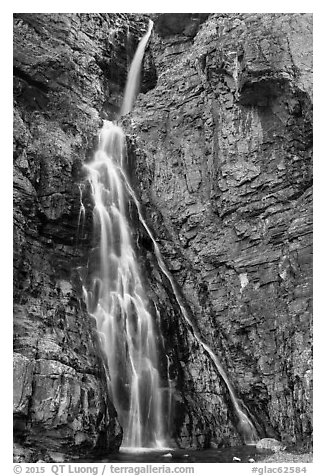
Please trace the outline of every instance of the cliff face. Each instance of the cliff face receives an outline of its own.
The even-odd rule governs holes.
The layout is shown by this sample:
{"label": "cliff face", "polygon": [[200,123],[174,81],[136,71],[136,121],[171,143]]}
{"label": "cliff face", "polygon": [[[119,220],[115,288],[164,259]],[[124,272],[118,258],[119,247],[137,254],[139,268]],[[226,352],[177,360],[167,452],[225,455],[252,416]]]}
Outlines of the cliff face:
{"label": "cliff face", "polygon": [[[311,95],[312,87],[312,17],[306,14],[215,14],[207,18],[181,18],[168,29],[168,16],[162,15],[155,23],[151,46],[158,79],[156,87],[138,98],[137,106],[126,125],[130,138],[130,171],[134,185],[144,207],[144,214],[157,239],[165,260],[182,292],[202,335],[220,358],[238,394],[251,411],[261,434],[281,438],[288,444],[311,444],[311,407],[312,373],[311,351],[312,259],[312,169],[311,161],[312,121]],[[229,410],[219,402],[219,378],[208,359],[196,345],[180,316],[175,313],[172,319],[181,338],[175,337],[169,351],[175,362],[177,351],[184,367],[183,387],[190,371],[192,378],[185,401],[202,409],[191,413],[194,420],[182,423],[186,434],[203,433],[220,441],[223,436],[216,430]],[[167,305],[161,303],[162,322],[171,327],[171,317]],[[159,287],[164,279],[156,275],[152,288]],[[199,417],[203,409],[208,419]],[[155,293],[164,297],[163,290]]]}
{"label": "cliff face", "polygon": [[107,393],[105,370],[93,319],[88,316],[82,296],[81,280],[78,272],[85,264],[91,244],[91,220],[85,224],[83,240],[78,235],[78,222],[80,210],[80,195],[79,184],[83,178],[82,163],[92,156],[101,119],[99,113],[106,114],[109,96],[113,115],[121,96],[127,73],[129,47],[131,56],[146,23],[131,15],[72,14],[15,14],[14,19],[14,294],[14,425],[15,441],[36,451],[38,457],[43,450],[89,456],[115,450],[121,444],[122,432]]}
{"label": "cliff face", "polygon": [[[237,393],[249,409],[261,436],[280,437],[289,444],[311,443],[311,154],[311,19],[309,15],[200,14],[173,15],[154,15],[154,32],[144,59],[143,79],[136,109],[125,120],[129,152],[128,170],[148,224],[156,238],[165,262],[183,296],[183,303],[202,336],[219,357]],[[118,449],[122,436],[115,410],[107,394],[105,368],[93,320],[87,313],[80,283],[92,246],[92,204],[88,195],[82,164],[93,156],[102,117],[113,119],[120,105],[128,68],[140,36],[146,31],[148,20],[140,15],[118,14],[16,14],[14,20],[14,287],[15,297],[14,334],[14,425],[16,442],[35,450],[38,458],[42,451],[90,456]],[[150,299],[158,311],[168,365],[162,365],[174,389],[174,422],[170,431],[175,442],[187,446],[229,445],[242,442],[226,385],[185,322],[168,279],[159,268],[152,244],[131,202],[130,207],[140,262]],[[86,209],[86,222],[80,223],[81,192]]]}

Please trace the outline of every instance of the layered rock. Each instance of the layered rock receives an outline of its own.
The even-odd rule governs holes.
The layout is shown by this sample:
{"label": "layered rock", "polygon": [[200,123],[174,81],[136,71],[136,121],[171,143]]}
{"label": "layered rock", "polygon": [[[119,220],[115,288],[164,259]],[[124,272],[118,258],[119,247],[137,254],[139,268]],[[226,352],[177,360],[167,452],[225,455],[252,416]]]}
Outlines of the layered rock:
{"label": "layered rock", "polygon": [[84,224],[82,240],[78,231],[81,200],[79,185],[83,176],[82,163],[92,157],[102,116],[107,114],[109,97],[111,115],[118,108],[122,95],[128,66],[139,38],[147,26],[147,22],[136,15],[118,14],[15,14],[14,19],[14,295],[14,433],[16,442],[29,449],[27,459],[39,458],[42,452],[62,452],[71,456],[106,454],[118,449],[122,438],[122,431],[107,392],[105,365],[98,341],[95,322],[87,313],[83,297],[79,272],[86,262],[91,244],[91,219]]}
{"label": "layered rock", "polygon": [[[311,99],[312,81],[312,16],[307,14],[215,14],[206,19],[183,18],[169,29],[165,27],[165,19],[156,20],[151,47],[157,74],[157,87],[138,98],[137,106],[126,123],[129,135],[131,179],[143,204],[144,215],[157,240],[167,265],[181,291],[201,334],[220,358],[238,394],[250,409],[261,436],[279,437],[288,444],[311,445],[311,411],[312,371],[311,353],[312,259],[312,169],[311,161],[312,135]],[[171,312],[164,295],[173,293],[158,270],[152,272],[151,285],[160,307],[163,325],[170,342],[169,353],[173,362],[183,361],[182,383],[176,384],[188,405],[191,417],[181,412],[178,433],[180,440],[199,433],[206,436],[206,445],[211,439],[221,442],[222,413],[230,412],[223,383],[198,345],[178,312]],[[148,249],[146,260],[152,260],[151,247],[143,233],[142,247]]]}
{"label": "layered rock", "polygon": [[[194,325],[220,359],[236,391],[249,410],[260,435],[280,438],[288,444],[311,444],[311,138],[311,16],[303,14],[187,14],[179,16],[154,15],[154,33],[145,56],[142,87],[135,111],[127,118],[130,179],[142,203],[143,211]],[[14,20],[14,98],[15,301],[14,414],[16,442],[37,451],[28,455],[30,461],[46,450],[78,456],[92,456],[116,450],[121,442],[121,429],[106,390],[105,360],[101,353],[93,320],[86,312],[80,280],[92,247],[92,208],[81,164],[92,156],[102,118],[115,118],[120,103],[129,65],[138,40],[147,29],[147,16],[120,14],[18,14]],[[162,376],[174,389],[174,417],[170,431],[174,444],[198,447],[239,444],[241,437],[227,387],[184,319],[170,283],[158,265],[152,244],[131,202],[130,207],[134,233],[149,298],[160,314],[161,337],[167,356],[162,355]],[[82,194],[86,213],[80,213]]]}

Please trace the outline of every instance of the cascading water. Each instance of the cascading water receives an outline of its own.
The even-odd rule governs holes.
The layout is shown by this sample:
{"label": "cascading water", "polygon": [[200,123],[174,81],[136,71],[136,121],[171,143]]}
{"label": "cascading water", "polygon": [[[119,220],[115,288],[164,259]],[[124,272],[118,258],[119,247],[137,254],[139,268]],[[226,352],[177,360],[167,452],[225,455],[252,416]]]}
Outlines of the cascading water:
{"label": "cascading water", "polygon": [[153,23],[150,19],[149,23],[149,27],[147,32],[141,40],[138,46],[129,71],[124,95],[123,102],[121,109],[121,116],[123,116],[131,111],[136,97],[139,86],[139,82],[141,66],[142,60],[149,37],[150,37],[153,25]]}
{"label": "cascading water", "polygon": [[131,240],[131,235],[125,213],[125,196],[123,183],[120,177],[125,145],[121,128],[109,122],[105,122],[100,135],[100,145],[93,162],[87,165],[94,203],[94,220],[100,230],[100,267],[93,272],[92,286],[88,293],[88,310],[95,316],[103,347],[108,360],[109,374],[109,388],[124,431],[123,445],[129,447],[161,446],[164,442],[164,430],[162,410],[162,390],[158,371],[157,340],[152,317],[147,308],[147,302]]}
{"label": "cascading water", "polygon": [[[105,120],[99,139],[99,146],[93,161],[86,165],[94,203],[94,227],[99,233],[99,247],[98,266],[93,269],[91,284],[85,292],[89,313],[95,317],[103,349],[107,357],[109,373],[108,380],[108,387],[124,431],[123,446],[136,448],[165,446],[168,417],[163,412],[168,393],[161,382],[158,367],[157,335],[154,321],[148,309],[148,305],[131,239],[131,234],[125,212],[126,204],[124,181],[121,176],[125,151],[125,137],[121,127]],[[152,27],[151,22],[147,33],[140,42],[131,66],[122,111],[123,115],[130,111],[136,95],[137,84],[142,58]]]}
{"label": "cascading water", "polygon": [[[124,431],[123,446],[135,448],[154,447],[159,448],[167,445],[172,405],[172,391],[168,373],[169,361],[167,357],[167,374],[166,383],[162,382],[158,369],[158,340],[156,327],[159,322],[159,312],[154,320],[150,312],[136,259],[126,213],[127,191],[137,207],[139,218],[153,243],[158,264],[170,283],[183,317],[199,343],[208,354],[228,388],[235,411],[239,419],[239,429],[247,443],[255,441],[257,436],[253,425],[244,411],[216,355],[204,341],[190,319],[174,282],[162,259],[161,254],[152,234],[142,216],[139,203],[123,171],[123,165],[125,154],[125,136],[120,126],[105,120],[99,139],[99,146],[93,161],[86,166],[94,204],[94,228],[99,237],[99,246],[95,252],[95,257],[89,268],[91,282],[83,286],[89,313],[95,317],[102,346],[108,361],[108,387]],[[140,41],[130,69],[120,116],[130,112],[136,96],[142,59],[153,25],[150,20],[148,31]],[[84,218],[85,210],[82,204],[79,220]]]}

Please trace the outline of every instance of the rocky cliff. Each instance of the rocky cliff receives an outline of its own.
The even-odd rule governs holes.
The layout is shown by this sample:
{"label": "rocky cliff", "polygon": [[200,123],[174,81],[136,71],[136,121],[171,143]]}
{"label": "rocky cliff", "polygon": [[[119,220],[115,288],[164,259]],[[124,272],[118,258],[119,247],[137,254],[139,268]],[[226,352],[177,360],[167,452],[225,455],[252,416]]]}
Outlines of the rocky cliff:
{"label": "rocky cliff", "polygon": [[83,298],[79,270],[85,265],[91,244],[91,220],[83,241],[78,238],[78,222],[80,207],[80,184],[83,174],[81,164],[92,156],[101,119],[107,109],[109,99],[112,113],[118,108],[127,74],[127,67],[138,41],[147,22],[134,15],[116,14],[14,14],[14,298],[14,431],[16,443],[35,450],[37,458],[46,450],[51,453],[62,452],[74,455],[91,456],[116,450],[121,442],[122,435],[115,411],[108,397],[104,365],[93,320],[88,316]]}
{"label": "rocky cliff", "polygon": [[[151,46],[158,78],[155,89],[140,97],[128,123],[133,163],[132,177],[144,207],[144,214],[154,232],[167,264],[181,290],[202,335],[220,358],[238,394],[250,410],[261,434],[280,438],[288,444],[311,445],[312,339],[311,331],[312,299],[312,56],[312,17],[307,14],[214,14],[205,19],[197,15],[187,19],[182,14],[170,29],[169,15],[162,15],[156,23]],[[213,402],[218,391],[212,377],[210,364],[191,345],[188,353],[183,353],[181,360],[194,377],[192,393],[211,421],[220,418]],[[211,434],[220,439],[215,423],[210,426]],[[184,329],[184,323],[178,318],[177,327]]]}
{"label": "rocky cliff", "polygon": [[[311,93],[312,85],[311,16],[303,14],[194,14],[176,15],[154,15],[154,32],[144,60],[143,81],[136,108],[124,121],[128,136],[128,172],[144,213],[195,327],[220,359],[236,391],[249,410],[261,436],[279,437],[289,444],[311,444],[311,218]],[[93,155],[102,118],[114,119],[120,103],[128,69],[138,41],[146,29],[148,20],[142,15],[118,14],[16,14],[14,20],[14,234],[15,345],[14,362],[14,425],[16,442],[37,452],[35,458],[46,450],[78,456],[94,456],[118,449],[122,433],[106,389],[105,365],[92,319],[87,315],[80,280],[92,247],[92,204],[83,187],[85,180],[82,164]],[[161,316],[160,325],[168,359],[168,378],[174,389],[174,417],[170,432],[174,441],[185,446],[227,445],[241,443],[237,422],[225,383],[185,322],[170,283],[157,264],[152,244],[131,202],[131,219],[149,297]],[[81,191],[86,209],[86,221],[81,231],[80,226]]]}

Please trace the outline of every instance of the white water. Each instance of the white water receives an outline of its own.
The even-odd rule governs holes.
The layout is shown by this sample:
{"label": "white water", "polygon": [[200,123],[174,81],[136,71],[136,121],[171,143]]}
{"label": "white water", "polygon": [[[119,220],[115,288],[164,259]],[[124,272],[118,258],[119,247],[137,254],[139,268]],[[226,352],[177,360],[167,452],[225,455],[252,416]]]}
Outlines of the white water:
{"label": "white water", "polygon": [[79,233],[79,229],[81,226],[81,230],[80,234],[82,235],[85,221],[85,208],[82,199],[82,189],[81,185],[79,185],[80,199],[80,208],[78,220],[77,231],[78,229],[77,236]]}
{"label": "white water", "polygon": [[[239,420],[239,429],[248,445],[257,439],[256,430],[243,409],[217,357],[212,350],[203,340],[190,319],[174,282],[162,259],[160,251],[141,213],[139,203],[123,171],[123,162],[125,154],[125,137],[121,127],[105,120],[100,135],[99,146],[93,161],[86,166],[94,203],[94,228],[99,236],[99,247],[94,253],[96,265],[90,266],[91,282],[83,286],[89,313],[95,317],[102,347],[108,360],[108,387],[124,431],[122,450],[152,448],[163,448],[167,446],[170,419],[172,408],[172,389],[170,379],[164,387],[159,374],[158,338],[153,317],[148,310],[148,305],[137,263],[126,213],[125,187],[136,205],[140,219],[153,243],[158,264],[170,283],[184,318],[198,342],[209,355],[228,388],[234,408]],[[151,20],[148,31],[139,44],[129,72],[121,113],[123,115],[131,111],[137,92],[140,70],[145,47],[151,33],[152,25]],[[79,220],[84,219],[85,211],[82,204]],[[156,311],[156,324],[159,320],[159,313]],[[169,362],[167,357],[167,369]]]}
{"label": "white water", "polygon": [[87,301],[89,312],[96,318],[97,326],[101,339],[101,343],[108,360],[109,376],[109,389],[124,431],[123,447],[160,447],[165,445],[165,424],[163,420],[163,396],[166,392],[161,383],[158,369],[157,338],[153,319],[148,310],[148,305],[131,240],[131,234],[126,216],[126,208],[124,186],[120,176],[126,140],[120,127],[106,120],[100,134],[100,144],[93,161],[86,166],[94,203],[94,218],[95,226],[99,231],[99,261],[92,274],[92,283],[87,293]]}
{"label": "white water", "polygon": [[[166,447],[166,432],[168,415],[163,416],[164,400],[168,399],[169,392],[162,384],[158,370],[157,337],[154,321],[148,309],[148,304],[137,263],[132,243],[132,236],[126,216],[126,201],[123,181],[121,175],[125,150],[125,137],[121,127],[105,120],[99,139],[99,146],[93,161],[86,166],[94,203],[94,228],[99,236],[99,247],[97,251],[97,264],[91,268],[91,283],[84,291],[86,296],[89,313],[95,317],[102,346],[107,358],[109,371],[108,382],[109,390],[124,432],[123,449],[151,447],[157,448]],[[123,115],[130,111],[136,96],[142,59],[152,27],[151,21],[148,31],[140,42],[131,66],[121,113]]]}
{"label": "white water", "polygon": [[150,19],[147,33],[145,35],[141,40],[138,46],[132,62],[130,70],[128,74],[127,83],[125,89],[124,97],[123,102],[121,109],[121,116],[123,116],[131,111],[138,91],[140,74],[142,61],[147,42],[151,34],[153,23]]}

